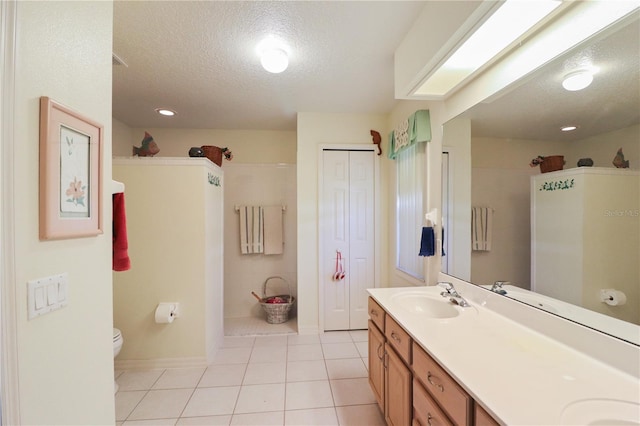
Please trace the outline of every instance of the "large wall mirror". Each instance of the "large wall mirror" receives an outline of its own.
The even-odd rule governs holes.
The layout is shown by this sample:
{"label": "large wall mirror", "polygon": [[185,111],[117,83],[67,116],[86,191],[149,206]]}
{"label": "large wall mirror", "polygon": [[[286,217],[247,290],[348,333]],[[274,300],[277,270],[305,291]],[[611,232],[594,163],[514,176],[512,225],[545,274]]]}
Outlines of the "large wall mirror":
{"label": "large wall mirror", "polygon": [[[445,124],[443,146],[449,176],[443,176],[443,212],[449,212],[444,225],[453,239],[448,239],[443,260],[443,272],[488,288],[496,281],[508,281],[505,295],[631,342],[640,346],[640,54],[640,13],[636,12],[581,44],[537,71]],[[472,231],[484,231],[482,224],[470,225],[471,211],[476,206],[478,215],[488,211],[492,221],[488,244],[472,248]],[[561,82],[570,72],[594,69],[593,83],[582,91],[567,91]],[[542,174],[539,166],[529,166],[534,157],[564,156],[564,170]],[[569,243],[537,238],[542,223],[553,223],[550,234],[568,234]],[[532,192],[550,193],[564,201],[542,210]],[[536,246],[556,261],[545,274],[535,269],[542,263]],[[625,294],[626,302],[620,304],[620,293],[615,293],[614,300],[603,301],[600,289],[613,289]],[[625,179],[594,183],[590,175],[606,175],[610,172]],[[620,148],[629,169],[616,168],[613,163],[621,164]],[[561,132],[562,126],[576,126],[577,130]],[[578,167],[579,160],[593,166]],[[575,285],[574,294],[566,290]],[[570,203],[566,194],[573,194]]]}

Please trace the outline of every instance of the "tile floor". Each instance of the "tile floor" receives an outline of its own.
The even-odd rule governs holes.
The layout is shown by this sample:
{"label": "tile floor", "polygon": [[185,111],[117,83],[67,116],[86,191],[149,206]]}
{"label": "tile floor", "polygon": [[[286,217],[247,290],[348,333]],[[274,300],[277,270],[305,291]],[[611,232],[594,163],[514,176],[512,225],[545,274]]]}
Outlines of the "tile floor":
{"label": "tile floor", "polygon": [[328,332],[321,335],[226,336],[224,345],[210,366],[198,368],[115,371],[119,389],[115,396],[117,424],[122,426],[139,425],[332,425],[373,426],[385,424],[369,386],[367,376],[367,330]]}

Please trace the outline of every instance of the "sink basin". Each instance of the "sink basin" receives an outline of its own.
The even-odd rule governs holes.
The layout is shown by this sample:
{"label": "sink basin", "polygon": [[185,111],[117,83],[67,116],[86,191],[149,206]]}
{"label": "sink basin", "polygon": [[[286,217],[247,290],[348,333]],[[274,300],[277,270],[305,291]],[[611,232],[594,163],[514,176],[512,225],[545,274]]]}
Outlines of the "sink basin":
{"label": "sink basin", "polygon": [[610,399],[589,399],[574,402],[566,406],[561,415],[561,423],[571,425],[610,426],[640,426],[640,404],[634,402]]}
{"label": "sink basin", "polygon": [[409,293],[402,293],[392,296],[391,299],[401,307],[409,312],[433,318],[452,318],[460,315],[459,307],[458,309],[446,299],[439,296],[434,296],[422,294],[418,292],[413,292]]}

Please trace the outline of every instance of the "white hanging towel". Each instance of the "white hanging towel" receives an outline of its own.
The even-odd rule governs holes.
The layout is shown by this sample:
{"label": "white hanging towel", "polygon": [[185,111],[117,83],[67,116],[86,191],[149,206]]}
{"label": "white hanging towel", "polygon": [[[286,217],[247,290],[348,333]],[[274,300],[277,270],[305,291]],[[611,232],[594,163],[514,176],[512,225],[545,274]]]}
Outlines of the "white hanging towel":
{"label": "white hanging towel", "polygon": [[491,247],[492,237],[493,209],[489,207],[472,207],[472,222],[471,226],[472,240],[472,251],[490,251]]}
{"label": "white hanging towel", "polygon": [[239,206],[240,220],[240,240],[241,252],[242,254],[263,253],[264,249],[263,244],[263,228],[264,224],[263,213],[263,208],[260,206]]}
{"label": "white hanging towel", "polygon": [[276,206],[264,206],[264,254],[269,255],[282,254],[284,241],[283,240],[283,209],[281,205]]}

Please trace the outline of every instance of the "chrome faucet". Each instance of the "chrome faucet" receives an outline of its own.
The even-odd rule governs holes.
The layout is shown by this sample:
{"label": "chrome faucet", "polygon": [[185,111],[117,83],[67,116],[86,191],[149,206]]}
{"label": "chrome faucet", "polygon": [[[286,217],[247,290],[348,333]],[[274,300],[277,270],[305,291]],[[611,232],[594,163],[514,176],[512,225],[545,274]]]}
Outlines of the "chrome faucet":
{"label": "chrome faucet", "polygon": [[507,291],[503,289],[503,285],[507,285],[512,284],[508,281],[495,281],[490,290],[491,291],[497,293],[501,295],[506,295]]}
{"label": "chrome faucet", "polygon": [[457,292],[451,283],[447,282],[438,282],[438,285],[446,290],[440,293],[442,297],[448,298],[452,303],[456,303],[461,307],[470,307],[469,303]]}

